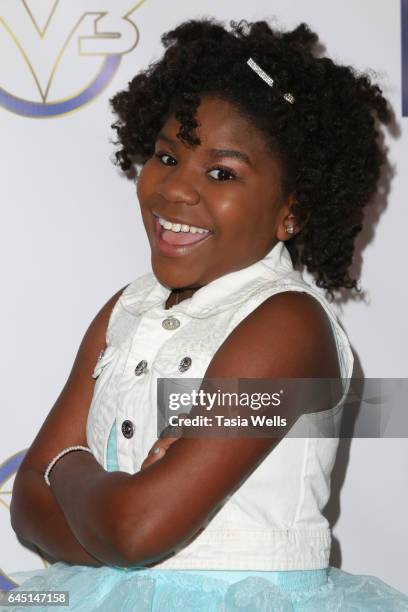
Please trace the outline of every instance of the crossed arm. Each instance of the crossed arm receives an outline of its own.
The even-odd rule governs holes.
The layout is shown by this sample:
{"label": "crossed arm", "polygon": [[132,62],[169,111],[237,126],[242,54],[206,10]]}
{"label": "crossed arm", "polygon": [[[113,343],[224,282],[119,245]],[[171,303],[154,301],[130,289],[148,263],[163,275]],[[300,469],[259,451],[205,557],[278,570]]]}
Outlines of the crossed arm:
{"label": "crossed arm", "polygon": [[[76,452],[64,456],[50,473],[51,489],[45,483],[42,475],[48,463],[62,448],[75,444],[86,444],[86,421],[93,390],[91,372],[104,342],[107,322],[113,306],[122,289],[102,309],[91,324],[82,342],[69,379],[28,452],[15,480],[11,511],[13,529],[22,540],[36,545],[53,559],[84,565],[151,565],[170,554],[197,533],[231,494],[279,442],[278,438],[182,438],[167,444],[167,451],[155,460],[150,455],[140,472],[132,475],[122,472],[106,472],[89,453]],[[221,346],[211,361],[204,378],[335,378],[339,376],[336,346],[328,319],[318,302],[306,294],[286,292],[269,298],[239,324]],[[291,423],[301,414],[287,415]]]}

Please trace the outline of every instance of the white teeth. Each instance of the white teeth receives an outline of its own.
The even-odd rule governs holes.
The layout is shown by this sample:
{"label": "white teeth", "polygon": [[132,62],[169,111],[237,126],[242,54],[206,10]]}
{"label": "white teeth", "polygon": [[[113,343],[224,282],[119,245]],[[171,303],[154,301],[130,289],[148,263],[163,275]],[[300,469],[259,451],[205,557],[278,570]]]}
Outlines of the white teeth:
{"label": "white teeth", "polygon": [[200,228],[194,226],[190,226],[186,224],[172,223],[160,217],[159,218],[159,222],[166,230],[170,230],[176,232],[183,231],[181,232],[202,233],[208,233],[209,231],[208,229]]}

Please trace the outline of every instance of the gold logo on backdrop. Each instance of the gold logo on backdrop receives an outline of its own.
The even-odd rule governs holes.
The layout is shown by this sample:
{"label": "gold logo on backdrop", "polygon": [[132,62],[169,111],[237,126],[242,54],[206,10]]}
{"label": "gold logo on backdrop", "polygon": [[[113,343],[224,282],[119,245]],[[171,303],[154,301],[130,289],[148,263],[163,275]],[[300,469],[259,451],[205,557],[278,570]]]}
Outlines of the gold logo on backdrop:
{"label": "gold logo on backdrop", "polygon": [[[1,0],[0,34],[3,38],[3,44],[15,46],[8,55],[17,64],[17,55],[28,69],[24,77],[21,68],[12,71],[7,67],[10,76],[19,69],[21,92],[10,91],[11,87],[0,87],[0,105],[15,113],[36,118],[58,116],[77,109],[93,100],[108,84],[116,72],[124,55],[131,52],[139,42],[139,31],[133,18],[135,11],[147,0],[140,0],[136,3],[129,0],[83,0],[79,3],[72,0]],[[32,94],[28,98],[26,90],[31,90]]]}

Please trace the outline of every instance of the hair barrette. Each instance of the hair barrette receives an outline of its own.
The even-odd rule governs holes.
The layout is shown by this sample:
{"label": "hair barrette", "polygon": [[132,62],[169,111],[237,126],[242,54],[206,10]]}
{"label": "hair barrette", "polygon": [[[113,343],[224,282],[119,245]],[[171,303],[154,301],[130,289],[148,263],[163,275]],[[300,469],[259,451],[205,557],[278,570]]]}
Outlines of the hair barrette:
{"label": "hair barrette", "polygon": [[[271,87],[273,87],[274,83],[274,79],[268,74],[250,57],[247,62],[251,69]],[[286,92],[288,93],[283,94],[283,98],[291,104],[294,104],[295,98],[292,93]]]}

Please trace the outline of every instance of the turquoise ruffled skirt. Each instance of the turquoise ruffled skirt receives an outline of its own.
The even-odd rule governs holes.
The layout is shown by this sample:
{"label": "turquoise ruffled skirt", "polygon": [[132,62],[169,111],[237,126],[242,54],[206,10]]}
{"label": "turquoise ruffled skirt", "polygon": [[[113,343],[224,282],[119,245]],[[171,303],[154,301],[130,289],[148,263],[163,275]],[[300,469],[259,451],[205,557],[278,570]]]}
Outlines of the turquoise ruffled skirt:
{"label": "turquoise ruffled skirt", "polygon": [[[13,594],[26,590],[39,591],[64,590],[69,592],[69,606],[57,609],[81,612],[258,612],[408,612],[408,597],[374,576],[354,575],[333,567],[317,570],[283,571],[165,570],[143,568],[89,567],[58,562],[48,568],[36,571],[15,573],[10,576],[20,585],[12,590]],[[108,471],[117,470],[116,453],[116,436],[114,428],[109,439],[108,454]],[[1,611],[7,612],[30,609],[40,612],[49,611],[51,607],[31,606],[0,606]]]}
{"label": "turquoise ruffled skirt", "polygon": [[[374,577],[353,575],[333,567],[319,570],[286,571],[276,572],[156,570],[152,569],[126,569],[107,567],[94,568],[85,566],[72,566],[59,562],[22,583],[13,593],[23,590],[47,591],[52,590],[65,590],[69,592],[69,607],[55,608],[78,612],[225,612],[375,612],[408,612],[408,597]],[[26,610],[17,606],[13,607],[0,607],[3,612]],[[51,608],[39,606],[30,608],[39,612],[49,612]]]}

